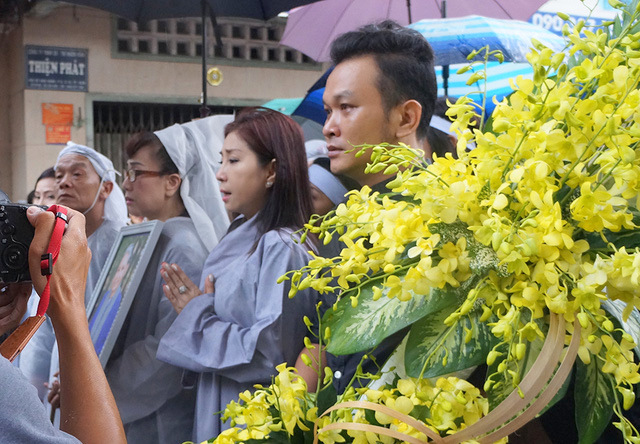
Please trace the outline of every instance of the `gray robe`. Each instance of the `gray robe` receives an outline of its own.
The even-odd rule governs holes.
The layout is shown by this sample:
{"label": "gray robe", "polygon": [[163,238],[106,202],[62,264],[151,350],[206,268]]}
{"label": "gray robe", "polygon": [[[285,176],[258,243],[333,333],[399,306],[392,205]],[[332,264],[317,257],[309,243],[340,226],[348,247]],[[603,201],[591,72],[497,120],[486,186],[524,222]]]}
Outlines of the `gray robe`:
{"label": "gray robe", "polygon": [[[37,389],[40,398],[47,404],[46,399],[47,391],[44,384],[53,380],[53,375],[59,371],[59,361],[56,342],[51,320],[47,317],[45,322],[41,326],[29,342],[20,355],[19,367],[25,376]],[[88,245],[92,253],[85,290],[85,303],[87,303],[98,280],[110,251],[116,240],[120,229],[123,225],[110,219],[105,219],[92,235],[87,239]],[[34,289],[30,298],[27,314],[31,316],[36,314],[39,298]]]}
{"label": "gray robe", "polygon": [[[293,365],[302,347],[306,329],[302,319],[304,315],[314,317],[317,294],[312,290],[303,291],[292,299],[288,298],[289,283],[276,284],[277,279],[287,271],[300,268],[309,262],[308,247],[297,244],[291,238],[292,230],[273,230],[259,237],[254,218],[237,227],[238,218],[232,225],[229,231],[212,251],[205,264],[202,275],[201,289],[208,274],[215,276],[215,293],[199,295],[187,304],[160,342],[157,358],[192,371],[199,373],[197,404],[194,428],[194,439],[197,443],[213,437],[230,426],[221,424],[219,412],[232,400],[237,400],[239,392],[253,389],[254,384],[270,384],[277,365],[284,362]],[[252,247],[259,238],[258,244],[252,253]]]}
{"label": "gray robe", "polygon": [[198,282],[207,253],[190,218],[186,217],[175,217],[165,222],[159,239],[141,282],[125,322],[106,368],[106,373],[124,424],[128,441],[132,443],[179,443],[190,439],[195,403],[195,391],[184,389],[181,382],[183,370],[156,359],[158,343],[178,314],[163,293],[160,271],[161,262],[178,263],[192,281]]}
{"label": "gray robe", "polygon": [[4,357],[0,356],[0,440],[3,444],[34,443],[63,444],[76,444],[80,443],[77,439],[57,429],[51,424],[50,420],[37,396],[37,392],[17,369],[12,366]]}

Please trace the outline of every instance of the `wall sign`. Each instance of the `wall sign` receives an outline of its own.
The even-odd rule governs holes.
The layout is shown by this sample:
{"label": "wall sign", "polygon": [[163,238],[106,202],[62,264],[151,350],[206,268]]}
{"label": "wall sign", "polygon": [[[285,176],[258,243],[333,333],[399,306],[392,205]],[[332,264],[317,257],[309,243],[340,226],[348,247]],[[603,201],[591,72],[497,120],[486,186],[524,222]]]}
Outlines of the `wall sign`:
{"label": "wall sign", "polygon": [[47,103],[42,103],[42,122],[45,126],[45,138],[47,144],[66,144],[71,138],[71,127],[73,123],[73,104]]}
{"label": "wall sign", "polygon": [[27,45],[25,49],[25,63],[26,89],[37,89],[87,92],[88,88],[88,49],[56,47]]}
{"label": "wall sign", "polygon": [[47,125],[45,128],[45,138],[46,144],[64,145],[71,140],[71,126],[53,125]]}

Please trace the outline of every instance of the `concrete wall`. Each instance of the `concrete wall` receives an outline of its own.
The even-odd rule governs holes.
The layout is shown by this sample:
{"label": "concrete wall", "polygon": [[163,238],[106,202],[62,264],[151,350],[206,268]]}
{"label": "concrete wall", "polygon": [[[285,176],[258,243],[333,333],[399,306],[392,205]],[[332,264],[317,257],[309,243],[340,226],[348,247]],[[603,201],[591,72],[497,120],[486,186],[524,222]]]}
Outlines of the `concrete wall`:
{"label": "concrete wall", "polygon": [[[93,100],[112,101],[198,104],[201,92],[201,64],[194,60],[176,60],[164,61],[124,58],[112,53],[112,36],[113,18],[108,14],[94,9],[62,5],[47,14],[26,16],[22,26],[0,40],[0,59],[9,63],[0,63],[0,106],[8,112],[0,116],[0,185],[14,200],[26,198],[40,172],[53,164],[62,146],[45,144],[45,128],[42,122],[41,103],[62,103],[73,104],[76,118],[81,107],[84,121],[81,125],[72,127],[71,140],[84,144],[93,141],[93,131],[91,127]],[[301,97],[320,75],[322,70],[265,68],[250,62],[245,66],[225,65],[223,60],[209,62],[209,66],[218,66],[223,73],[223,83],[216,87],[208,86],[209,104],[256,104],[280,97]],[[58,46],[88,49],[88,65],[89,93],[37,90],[25,90],[24,45]]]}
{"label": "concrete wall", "polygon": [[0,36],[0,92],[0,140],[0,188],[12,197],[12,183],[14,175],[14,150],[24,149],[24,113],[23,98],[24,86],[20,82],[21,76],[13,67],[23,62],[21,52],[15,49],[21,47],[22,37],[22,28],[13,28],[12,30]]}

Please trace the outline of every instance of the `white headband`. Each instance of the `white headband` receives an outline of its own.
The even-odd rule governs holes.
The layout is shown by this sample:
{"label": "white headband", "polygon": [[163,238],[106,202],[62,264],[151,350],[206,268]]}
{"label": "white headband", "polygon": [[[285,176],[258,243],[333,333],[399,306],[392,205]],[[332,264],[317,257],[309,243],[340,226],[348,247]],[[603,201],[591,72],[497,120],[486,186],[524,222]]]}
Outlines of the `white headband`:
{"label": "white headband", "polygon": [[320,157],[328,157],[327,145],[324,140],[316,139],[312,139],[305,142],[305,148],[308,161],[312,161]]}
{"label": "white headband", "polygon": [[436,115],[433,115],[430,122],[430,126],[445,133],[450,135],[454,135],[450,130],[450,129],[452,122],[449,121],[443,118]]}
{"label": "white headband", "polygon": [[219,185],[215,175],[220,166],[221,150],[224,139],[224,127],[233,120],[233,115],[215,115],[183,124],[176,124],[155,133],[163,144],[168,154],[178,169],[182,180],[180,191],[180,195],[187,211],[195,226],[200,238],[209,252],[226,232],[229,222],[219,189]]}
{"label": "white headband", "polygon": [[321,166],[313,163],[309,168],[309,176],[310,182],[329,198],[334,205],[337,205],[346,201],[345,195],[348,190],[342,184],[338,178]]}

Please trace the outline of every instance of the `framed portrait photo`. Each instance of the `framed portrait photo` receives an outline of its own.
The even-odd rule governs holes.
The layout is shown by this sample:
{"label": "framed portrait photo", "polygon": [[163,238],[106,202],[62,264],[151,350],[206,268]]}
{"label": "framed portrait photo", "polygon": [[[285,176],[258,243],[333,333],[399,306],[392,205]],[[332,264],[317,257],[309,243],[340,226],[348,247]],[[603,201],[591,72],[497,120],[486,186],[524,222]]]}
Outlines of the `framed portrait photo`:
{"label": "framed portrait photo", "polygon": [[163,223],[159,221],[151,221],[122,228],[117,239],[110,252],[87,307],[90,334],[97,354],[103,367],[105,367],[128,312],[159,237]]}

